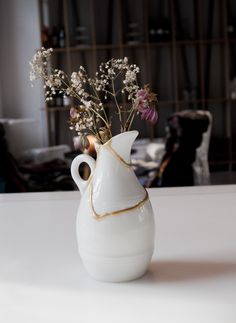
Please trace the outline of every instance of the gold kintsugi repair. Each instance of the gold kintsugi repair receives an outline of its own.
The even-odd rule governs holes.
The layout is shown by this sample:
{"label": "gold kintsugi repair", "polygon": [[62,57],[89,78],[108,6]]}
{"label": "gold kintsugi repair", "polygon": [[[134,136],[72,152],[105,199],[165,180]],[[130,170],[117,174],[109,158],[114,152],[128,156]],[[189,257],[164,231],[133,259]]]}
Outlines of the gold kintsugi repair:
{"label": "gold kintsugi repair", "polygon": [[[149,198],[149,196],[147,191],[145,188],[145,195],[143,199],[134,205],[133,206],[118,210],[102,214],[98,214],[95,210],[93,203],[93,192],[92,177],[91,175],[89,179],[90,191],[90,203],[93,217],[97,220],[100,220],[106,217],[111,216],[116,216],[122,213],[126,212],[131,211],[142,206]],[[131,167],[131,164],[126,162],[111,146],[111,144],[109,141],[107,144],[103,145],[105,147],[117,158],[120,163],[121,163],[126,167]]]}
{"label": "gold kintsugi repair", "polygon": [[90,202],[92,210],[92,214],[93,216],[96,220],[100,220],[106,217],[111,216],[116,216],[122,213],[126,212],[131,211],[142,206],[149,198],[149,196],[147,190],[145,190],[145,195],[143,199],[134,205],[133,206],[118,210],[110,212],[105,213],[103,214],[99,214],[95,211],[93,203],[93,192],[92,183],[90,186]]}

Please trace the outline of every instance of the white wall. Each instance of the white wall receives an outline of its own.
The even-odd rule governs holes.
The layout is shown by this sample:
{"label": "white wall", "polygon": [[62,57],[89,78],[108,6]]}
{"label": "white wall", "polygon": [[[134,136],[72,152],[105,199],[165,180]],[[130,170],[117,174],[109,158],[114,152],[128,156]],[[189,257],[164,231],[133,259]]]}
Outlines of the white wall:
{"label": "white wall", "polygon": [[36,120],[36,126],[33,131],[29,136],[35,147],[42,147],[46,142],[45,117],[42,108],[44,104],[42,85],[39,81],[32,89],[29,79],[29,61],[35,52],[36,49],[40,47],[39,14],[38,11],[38,0],[7,0],[5,1],[0,1],[0,37],[1,41],[0,58],[0,116],[7,118],[32,118]]}

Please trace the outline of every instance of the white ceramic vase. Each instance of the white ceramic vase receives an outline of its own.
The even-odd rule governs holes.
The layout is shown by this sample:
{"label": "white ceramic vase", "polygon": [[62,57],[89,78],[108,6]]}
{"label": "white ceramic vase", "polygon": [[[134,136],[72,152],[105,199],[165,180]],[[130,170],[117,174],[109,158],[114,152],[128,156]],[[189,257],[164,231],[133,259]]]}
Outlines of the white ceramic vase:
{"label": "white ceramic vase", "polygon": [[[149,265],[154,249],[154,239],[155,231],[153,210],[146,191],[140,184],[130,164],[130,154],[132,145],[138,134],[138,131],[130,131],[115,136],[106,143],[97,147],[97,161],[88,155],[84,154],[78,156],[73,160],[71,168],[72,176],[81,193],[81,199],[77,216],[77,236],[79,252],[83,263],[89,274],[94,278],[98,280],[113,282],[119,282],[137,279],[145,273]],[[91,174],[88,180],[83,180],[78,173],[78,168],[82,162],[87,163],[91,170]]]}

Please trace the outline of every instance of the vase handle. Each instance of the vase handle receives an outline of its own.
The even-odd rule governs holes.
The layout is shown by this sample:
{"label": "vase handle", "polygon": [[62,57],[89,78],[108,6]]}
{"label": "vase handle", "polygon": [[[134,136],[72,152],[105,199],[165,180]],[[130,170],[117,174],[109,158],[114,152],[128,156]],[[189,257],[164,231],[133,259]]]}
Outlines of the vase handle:
{"label": "vase handle", "polygon": [[71,168],[71,174],[74,181],[78,187],[82,195],[83,195],[89,182],[90,181],[82,179],[79,173],[79,167],[83,162],[87,164],[90,168],[91,173],[90,176],[91,176],[95,168],[95,163],[96,165],[95,159],[90,156],[86,154],[82,154],[78,156],[72,161]]}

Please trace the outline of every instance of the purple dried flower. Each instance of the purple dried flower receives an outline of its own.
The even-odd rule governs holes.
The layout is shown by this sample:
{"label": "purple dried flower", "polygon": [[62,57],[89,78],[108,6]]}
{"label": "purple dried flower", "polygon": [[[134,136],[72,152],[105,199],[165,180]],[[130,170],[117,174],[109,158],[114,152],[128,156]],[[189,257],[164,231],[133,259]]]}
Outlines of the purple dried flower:
{"label": "purple dried flower", "polygon": [[140,110],[141,114],[141,119],[144,120],[145,120],[153,124],[155,124],[157,122],[158,118],[158,114],[156,108],[153,106],[149,106],[151,107],[147,107],[147,108],[142,110],[141,112]]}
{"label": "purple dried flower", "polygon": [[70,115],[73,119],[74,118],[77,116],[77,111],[73,106],[70,110]]}
{"label": "purple dried flower", "polygon": [[140,89],[139,91],[138,89],[137,95],[140,99],[144,100],[148,100],[148,92],[144,89]]}
{"label": "purple dried flower", "polygon": [[76,109],[72,107],[70,110],[70,114],[71,118],[76,118],[78,114],[77,110]]}
{"label": "purple dried flower", "polygon": [[157,123],[158,118],[158,114],[156,108],[157,101],[156,94],[152,93],[149,88],[146,84],[143,89],[139,90],[137,93],[138,107],[138,111],[140,112],[142,121],[143,120],[145,120],[153,124]]}

